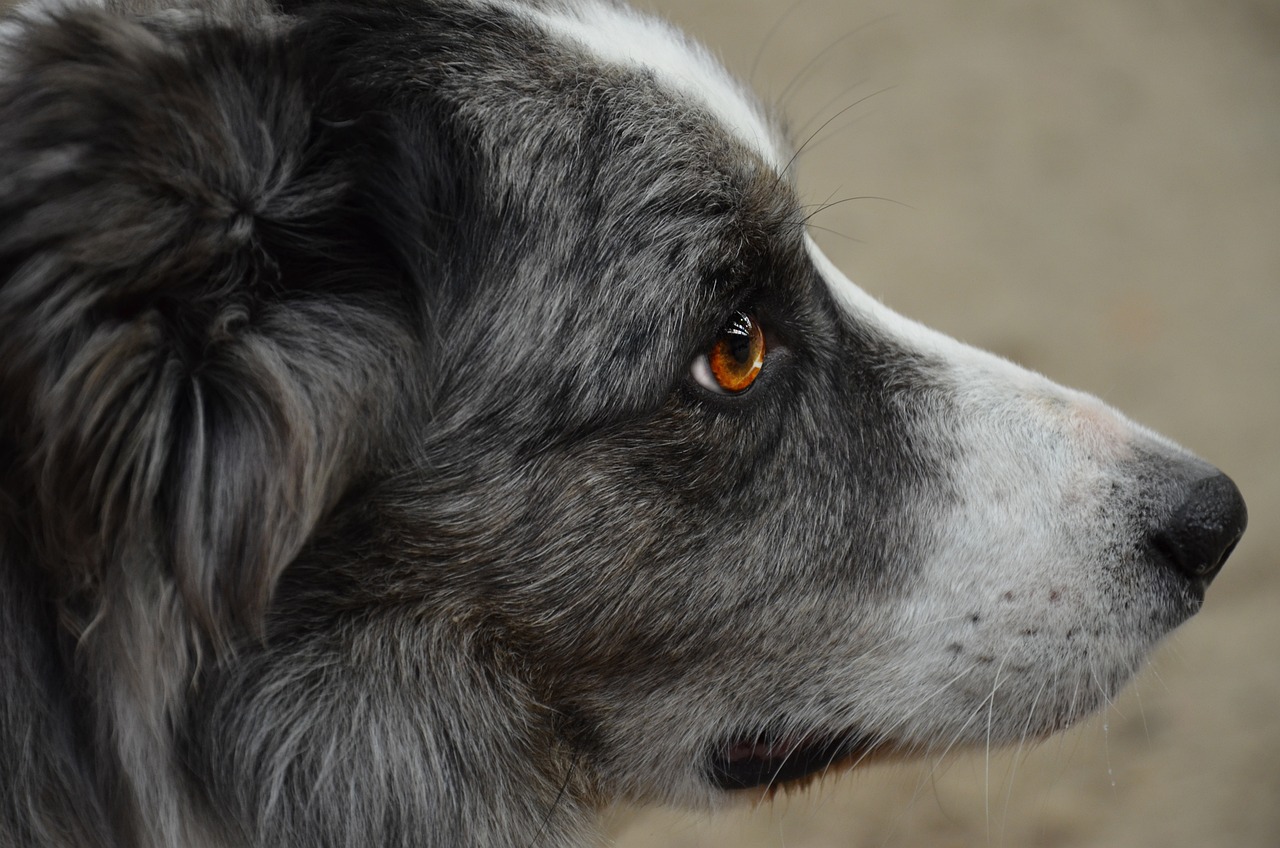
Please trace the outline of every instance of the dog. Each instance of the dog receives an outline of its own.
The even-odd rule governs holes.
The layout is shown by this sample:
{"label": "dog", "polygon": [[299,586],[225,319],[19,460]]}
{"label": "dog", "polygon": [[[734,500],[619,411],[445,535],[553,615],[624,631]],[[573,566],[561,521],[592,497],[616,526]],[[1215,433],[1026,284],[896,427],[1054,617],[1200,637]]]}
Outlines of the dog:
{"label": "dog", "polygon": [[1050,735],[1109,701],[1166,633],[1192,615],[1246,526],[1246,506],[1229,477],[1101,403],[897,316],[853,285],[813,244],[791,178],[794,153],[766,111],[701,49],[668,26],[607,0],[106,1],[23,7],[0,28],[0,551],[0,845],[84,848],[282,846],[589,846],[599,808],[620,800],[707,806],[865,761]]}

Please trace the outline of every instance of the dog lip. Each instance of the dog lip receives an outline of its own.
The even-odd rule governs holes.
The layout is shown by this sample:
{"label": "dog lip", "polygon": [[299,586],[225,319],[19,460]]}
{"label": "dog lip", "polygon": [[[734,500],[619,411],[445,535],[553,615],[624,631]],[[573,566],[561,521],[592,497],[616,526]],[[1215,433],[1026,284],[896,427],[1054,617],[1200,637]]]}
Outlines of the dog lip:
{"label": "dog lip", "polygon": [[849,733],[830,735],[817,734],[787,735],[760,731],[735,737],[713,747],[708,758],[710,781],[719,788],[728,791],[761,788],[771,789],[817,775],[845,763],[855,764],[884,746],[884,741],[865,734]]}

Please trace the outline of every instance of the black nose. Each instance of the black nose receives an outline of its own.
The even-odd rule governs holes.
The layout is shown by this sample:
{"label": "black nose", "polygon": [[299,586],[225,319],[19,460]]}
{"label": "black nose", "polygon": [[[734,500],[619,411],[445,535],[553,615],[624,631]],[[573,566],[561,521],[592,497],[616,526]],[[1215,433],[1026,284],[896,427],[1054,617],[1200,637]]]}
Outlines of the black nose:
{"label": "black nose", "polygon": [[1150,536],[1151,545],[1171,567],[1187,578],[1207,585],[1218,573],[1243,534],[1247,524],[1247,510],[1242,495],[1231,479],[1223,474],[1217,473],[1185,485],[1180,491],[1182,501]]}

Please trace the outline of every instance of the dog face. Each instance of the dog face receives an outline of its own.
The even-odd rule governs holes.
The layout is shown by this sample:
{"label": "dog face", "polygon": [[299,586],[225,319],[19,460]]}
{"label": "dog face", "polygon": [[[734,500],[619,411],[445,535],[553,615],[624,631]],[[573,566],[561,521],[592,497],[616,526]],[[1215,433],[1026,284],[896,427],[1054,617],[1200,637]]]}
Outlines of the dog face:
{"label": "dog face", "polygon": [[704,54],[665,27],[611,4],[437,3],[145,17],[67,14],[12,34],[0,129],[3,390],[24,411],[5,421],[7,517],[80,660],[62,671],[88,702],[95,768],[117,780],[101,822],[139,841],[504,845],[579,832],[585,811],[614,797],[700,804],[868,757],[1045,736],[1107,701],[1163,635],[1193,613],[1245,525],[1244,502],[1225,476],[1092,399],[917,326],[870,299],[835,269],[805,233],[804,209],[787,179],[792,156],[757,106]]}

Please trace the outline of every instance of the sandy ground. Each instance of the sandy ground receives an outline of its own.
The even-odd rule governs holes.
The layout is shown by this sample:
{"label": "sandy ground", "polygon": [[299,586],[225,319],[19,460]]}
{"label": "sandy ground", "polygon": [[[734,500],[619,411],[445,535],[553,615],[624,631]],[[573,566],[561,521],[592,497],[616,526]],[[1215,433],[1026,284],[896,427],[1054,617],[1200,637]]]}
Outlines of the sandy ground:
{"label": "sandy ground", "polygon": [[867,98],[821,131],[802,157],[801,184],[812,202],[858,195],[891,199],[846,202],[817,216],[817,238],[843,270],[899,311],[1097,395],[1226,469],[1250,502],[1251,528],[1196,619],[1178,631],[1127,695],[1091,723],[1018,756],[952,755],[945,762],[871,767],[773,805],[715,816],[619,810],[612,822],[618,848],[911,846],[1105,846],[1109,848],[1276,848],[1280,843],[1280,533],[1274,520],[1280,501],[1280,8],[1274,0],[998,2],[775,0],[667,0],[657,8],[712,47],[765,97],[778,98],[801,139],[858,98]]}
{"label": "sandy ground", "polygon": [[816,235],[833,259],[870,291],[905,313],[1075,386],[1087,389],[1223,467],[1237,479],[1249,502],[1252,527],[1197,618],[1174,635],[1142,679],[1106,713],[1081,728],[1016,756],[952,755],[942,762],[871,767],[773,804],[716,815],[617,809],[610,824],[617,848],[768,848],[1043,846],[1274,848],[1280,845],[1280,533],[1273,518],[1280,504],[1280,6],[1275,0],[1181,0],[1048,2],[760,0],[664,0],[657,8],[718,51],[730,67],[783,107],[802,139],[847,105],[862,100],[818,132],[802,158],[801,183],[813,202],[861,195],[890,199],[843,202],[815,218]]}

